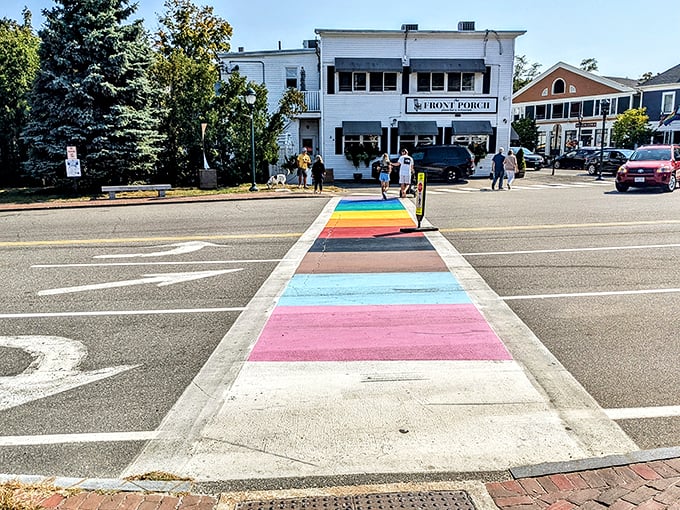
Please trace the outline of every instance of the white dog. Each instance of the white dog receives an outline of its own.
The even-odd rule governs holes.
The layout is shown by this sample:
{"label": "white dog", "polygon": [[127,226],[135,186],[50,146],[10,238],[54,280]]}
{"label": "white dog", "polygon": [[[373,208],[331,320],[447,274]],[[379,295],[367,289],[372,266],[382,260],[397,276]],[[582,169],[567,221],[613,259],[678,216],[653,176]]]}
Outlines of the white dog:
{"label": "white dog", "polygon": [[267,187],[270,188],[273,186],[285,185],[286,183],[286,175],[282,174],[271,175],[267,183]]}

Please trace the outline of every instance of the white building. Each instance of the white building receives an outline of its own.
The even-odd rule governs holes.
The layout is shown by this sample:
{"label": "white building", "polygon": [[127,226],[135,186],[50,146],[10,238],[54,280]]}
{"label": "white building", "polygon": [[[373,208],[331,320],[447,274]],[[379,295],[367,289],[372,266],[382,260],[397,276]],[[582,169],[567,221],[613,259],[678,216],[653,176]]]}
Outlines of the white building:
{"label": "white building", "polygon": [[304,90],[309,111],[290,122],[281,141],[291,140],[295,153],[303,147],[323,156],[327,167],[333,169],[335,179],[352,179],[356,173],[369,178],[372,170],[362,162],[356,169],[344,153],[360,144],[376,153],[398,154],[400,148],[426,143],[468,145],[475,141],[487,149],[488,155],[478,166],[478,175],[489,175],[491,158],[499,146],[508,147],[510,140],[512,81],[515,39],[525,31],[475,30],[474,22],[460,22],[456,31],[420,31],[417,25],[403,25],[400,30],[351,30],[317,29],[318,40],[306,41],[304,49],[229,53],[221,56],[228,69],[238,66],[239,72],[250,80],[265,83],[269,92],[270,107],[274,109],[287,87]]}

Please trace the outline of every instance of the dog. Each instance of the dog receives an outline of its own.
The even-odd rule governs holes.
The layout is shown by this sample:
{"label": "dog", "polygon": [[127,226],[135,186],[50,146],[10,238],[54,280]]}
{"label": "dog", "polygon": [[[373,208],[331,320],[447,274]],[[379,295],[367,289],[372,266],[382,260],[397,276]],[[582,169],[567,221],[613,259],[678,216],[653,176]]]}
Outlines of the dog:
{"label": "dog", "polygon": [[267,182],[267,187],[270,189],[274,186],[284,185],[285,187],[286,181],[286,176],[283,174],[275,174],[277,175],[272,175]]}

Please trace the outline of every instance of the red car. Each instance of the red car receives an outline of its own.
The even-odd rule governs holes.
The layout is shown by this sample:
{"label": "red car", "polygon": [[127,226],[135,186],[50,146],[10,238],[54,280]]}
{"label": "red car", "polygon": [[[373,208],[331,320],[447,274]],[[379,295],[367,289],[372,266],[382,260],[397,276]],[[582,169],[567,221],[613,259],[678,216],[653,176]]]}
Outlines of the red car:
{"label": "red car", "polygon": [[616,189],[620,192],[625,192],[631,187],[660,187],[663,191],[670,192],[674,191],[680,179],[680,145],[646,145],[638,148],[630,157],[628,161],[619,168],[616,177]]}

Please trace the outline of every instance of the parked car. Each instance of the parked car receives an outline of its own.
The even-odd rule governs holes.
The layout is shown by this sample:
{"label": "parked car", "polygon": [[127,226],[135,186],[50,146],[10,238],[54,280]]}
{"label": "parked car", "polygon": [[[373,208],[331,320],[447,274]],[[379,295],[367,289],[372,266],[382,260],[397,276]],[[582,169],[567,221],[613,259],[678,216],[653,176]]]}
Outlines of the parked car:
{"label": "parked car", "polygon": [[[511,147],[511,149],[516,156],[520,149],[522,150],[526,164],[526,168],[532,168],[535,170],[539,170],[544,164],[544,160],[542,156],[533,152],[525,147]],[[521,177],[518,174],[517,177]]]}
{"label": "parked car", "polygon": [[455,145],[428,145],[416,147],[410,155],[413,157],[415,173],[424,172],[427,176],[428,180],[440,179],[449,182],[464,180],[471,174],[474,169],[474,157],[467,147]]}
{"label": "parked car", "polygon": [[620,192],[625,192],[631,187],[660,187],[663,191],[670,192],[674,191],[680,178],[680,145],[645,145],[635,150],[626,163],[621,166],[616,175],[616,189]]}
{"label": "parked car", "polygon": [[579,149],[573,150],[554,158],[553,163],[553,168],[558,169],[558,168],[573,169],[585,169],[585,159],[599,150],[595,147],[584,147]]}
{"label": "parked car", "polygon": [[607,148],[603,150],[605,151],[599,150],[585,159],[585,167],[590,175],[594,175],[599,174],[600,156],[602,156],[602,173],[609,173],[614,176],[615,176],[620,166],[624,164],[632,154],[634,151],[630,149],[623,149]]}

